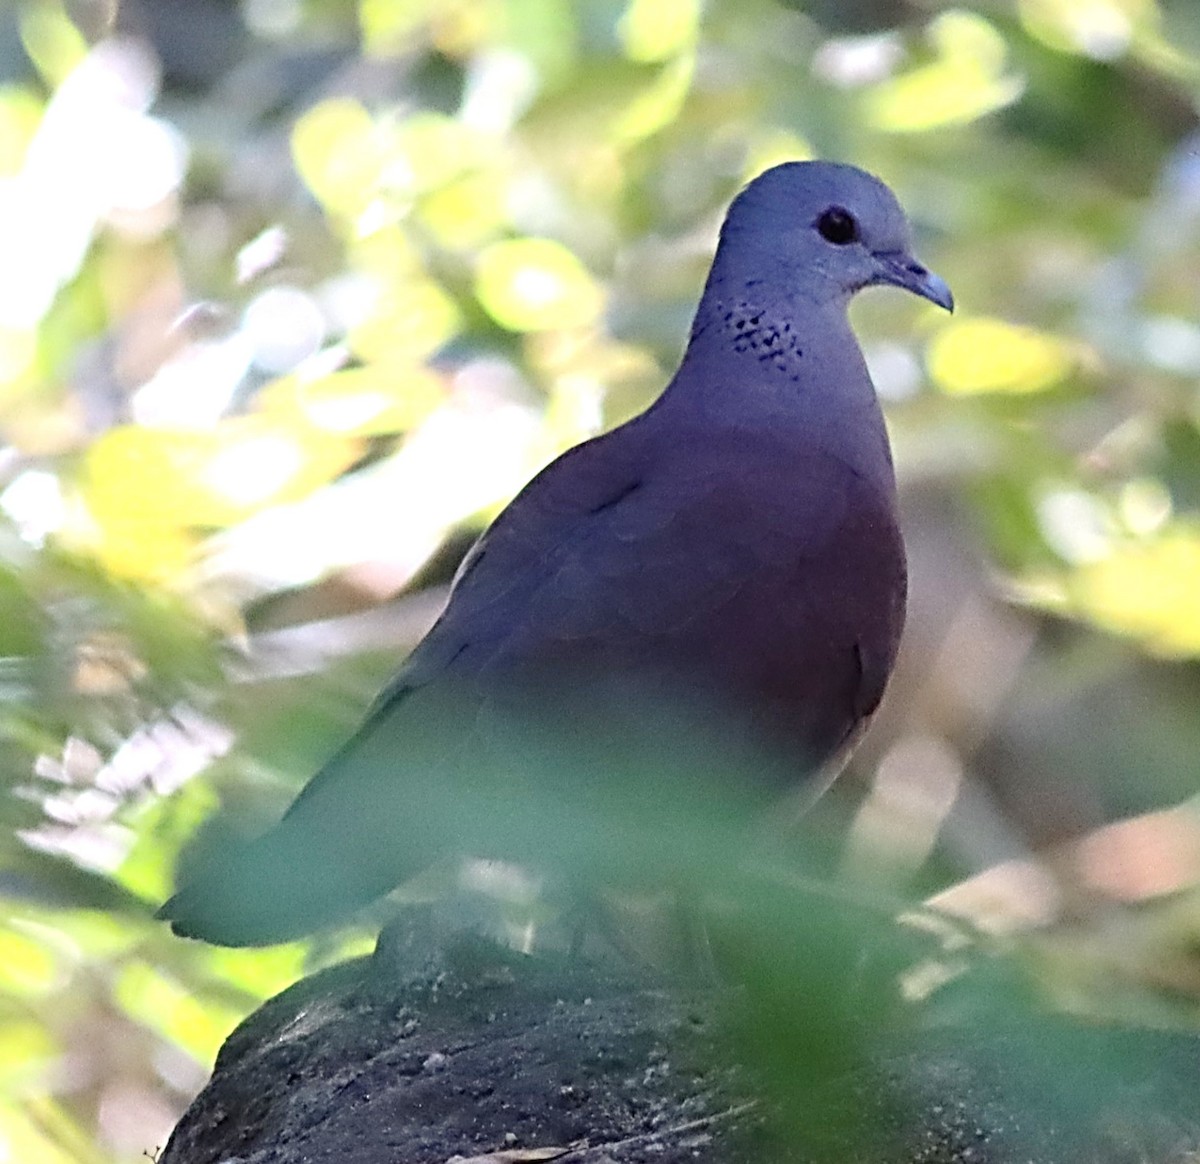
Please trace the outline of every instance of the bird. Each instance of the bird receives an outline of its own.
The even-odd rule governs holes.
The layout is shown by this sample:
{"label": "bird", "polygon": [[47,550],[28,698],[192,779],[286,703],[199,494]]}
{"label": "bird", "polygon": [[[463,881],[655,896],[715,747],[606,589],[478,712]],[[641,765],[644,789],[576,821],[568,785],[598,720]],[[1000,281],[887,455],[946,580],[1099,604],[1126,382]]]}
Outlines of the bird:
{"label": "bird", "polygon": [[[273,829],[189,877],[158,912],[177,934],[229,946],[270,945],[338,923],[449,853],[514,859],[616,874],[618,865],[651,865],[659,852],[699,869],[706,841],[675,828],[706,797],[744,791],[755,804],[800,788],[815,798],[837,772],[878,708],[897,656],[905,615],[907,575],[891,449],[879,401],[846,311],[861,289],[890,284],[953,312],[949,285],[914,258],[908,219],[888,185],[860,168],[832,161],[793,161],[768,168],[738,192],[727,212],[678,370],[650,406],[629,421],[567,450],[532,479],[475,542],[458,571],[443,613],[381,692],[357,731],[313,777]],[[641,848],[621,847],[623,829],[641,837]]]}

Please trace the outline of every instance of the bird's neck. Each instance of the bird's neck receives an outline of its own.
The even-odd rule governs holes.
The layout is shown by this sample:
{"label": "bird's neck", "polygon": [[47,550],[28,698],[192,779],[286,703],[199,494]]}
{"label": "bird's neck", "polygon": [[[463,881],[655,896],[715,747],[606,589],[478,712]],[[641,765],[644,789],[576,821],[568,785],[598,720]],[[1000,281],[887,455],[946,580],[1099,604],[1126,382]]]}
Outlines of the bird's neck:
{"label": "bird's neck", "polygon": [[888,491],[895,489],[891,455],[882,412],[862,354],[847,318],[845,302],[813,304],[755,284],[713,279],[706,288],[680,369],[661,400],[662,406],[678,410],[703,423],[734,427],[766,427],[778,432],[795,432],[796,439],[819,445]]}

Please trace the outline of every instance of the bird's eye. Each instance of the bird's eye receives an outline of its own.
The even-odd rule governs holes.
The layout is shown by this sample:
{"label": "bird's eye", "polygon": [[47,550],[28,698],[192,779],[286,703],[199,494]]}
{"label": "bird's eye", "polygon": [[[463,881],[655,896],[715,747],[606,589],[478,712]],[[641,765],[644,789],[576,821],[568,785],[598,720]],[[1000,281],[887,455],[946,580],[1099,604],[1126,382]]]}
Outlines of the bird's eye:
{"label": "bird's eye", "polygon": [[850,212],[839,206],[832,206],[821,213],[815,224],[822,237],[828,242],[841,246],[858,240],[859,236],[858,222]]}

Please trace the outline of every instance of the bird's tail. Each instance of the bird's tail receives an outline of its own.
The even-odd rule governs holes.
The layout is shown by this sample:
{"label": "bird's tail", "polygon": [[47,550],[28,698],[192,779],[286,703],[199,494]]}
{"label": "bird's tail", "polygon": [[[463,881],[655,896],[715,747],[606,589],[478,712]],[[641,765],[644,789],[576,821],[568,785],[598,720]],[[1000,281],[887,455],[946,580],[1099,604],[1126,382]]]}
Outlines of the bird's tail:
{"label": "bird's tail", "polygon": [[286,822],[256,840],[207,863],[158,910],[157,916],[168,921],[176,934],[228,946],[262,946],[292,940],[337,921],[392,888],[400,878],[372,869],[356,849],[342,854],[323,837],[318,841],[305,830],[292,828]]}
{"label": "bird's tail", "polygon": [[450,699],[444,716],[439,716],[440,704],[400,726],[390,721],[404,707],[395,699],[370,716],[359,732],[338,751],[309,783],[276,826],[257,839],[208,863],[160,908],[157,916],[170,922],[175,933],[227,946],[260,946],[290,940],[339,921],[413,876],[443,854],[458,801],[435,775],[461,716],[459,703]]}
{"label": "bird's tail", "polygon": [[388,781],[370,778],[372,756],[356,740],[332,759],[273,828],[251,842],[225,851],[201,866],[157,912],[177,934],[227,946],[261,946],[292,940],[341,920],[402,882],[427,863],[425,846],[414,841],[410,828],[414,823],[402,796],[383,794]]}

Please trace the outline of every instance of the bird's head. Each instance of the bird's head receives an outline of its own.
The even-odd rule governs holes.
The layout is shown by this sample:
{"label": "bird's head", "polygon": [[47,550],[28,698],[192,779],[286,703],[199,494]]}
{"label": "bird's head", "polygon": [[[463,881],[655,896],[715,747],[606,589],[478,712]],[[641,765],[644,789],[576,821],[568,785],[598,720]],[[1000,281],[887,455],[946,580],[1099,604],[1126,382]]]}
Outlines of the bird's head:
{"label": "bird's head", "polygon": [[723,275],[750,284],[769,278],[779,289],[794,290],[815,305],[845,303],[858,289],[886,283],[908,290],[952,312],[954,301],[948,285],[913,256],[907,218],[889,187],[869,174],[850,165],[812,161],[784,163],[768,170],[751,182],[732,203],[723,227],[717,263]]}

